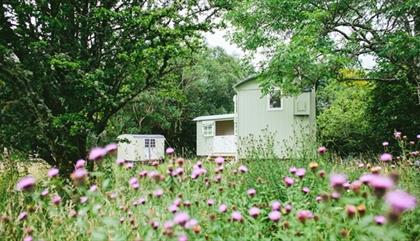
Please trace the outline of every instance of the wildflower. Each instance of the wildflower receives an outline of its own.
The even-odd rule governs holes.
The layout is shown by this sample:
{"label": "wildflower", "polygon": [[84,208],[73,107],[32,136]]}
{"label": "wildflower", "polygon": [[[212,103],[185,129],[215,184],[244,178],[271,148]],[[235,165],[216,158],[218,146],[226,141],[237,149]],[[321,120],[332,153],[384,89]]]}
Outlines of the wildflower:
{"label": "wildflower", "polygon": [[366,174],[362,175],[359,179],[362,183],[367,185],[368,183],[369,185],[370,181],[377,175],[371,174]]}
{"label": "wildflower", "polygon": [[169,147],[166,149],[166,154],[171,155],[173,154],[175,150],[173,149],[175,148]]}
{"label": "wildflower", "polygon": [[132,169],[134,167],[134,163],[132,162],[125,162],[124,167],[127,169]]}
{"label": "wildflower", "polygon": [[389,153],[384,153],[380,156],[380,160],[384,162],[387,162],[392,161],[392,155]]}
{"label": "wildflower", "polygon": [[291,204],[287,204],[285,207],[285,211],[286,213],[290,213],[291,212],[293,207],[292,206]]}
{"label": "wildflower", "polygon": [[248,212],[251,217],[255,218],[259,216],[260,214],[260,209],[256,207],[251,207]]}
{"label": "wildflower", "polygon": [[178,237],[178,241],[188,241],[188,237],[184,234],[183,234]]}
{"label": "wildflower", "polygon": [[359,163],[358,166],[360,168],[362,168],[366,165],[363,163]]}
{"label": "wildflower", "polygon": [[304,168],[301,168],[297,169],[297,170],[295,174],[297,176],[300,178],[303,178],[305,176],[306,170]]}
{"label": "wildflower", "polygon": [[312,171],[316,170],[319,166],[320,165],[316,162],[311,162],[310,164],[309,162],[309,167]]}
{"label": "wildflower", "polygon": [[71,217],[76,217],[77,215],[77,211],[73,209],[72,208],[69,212],[68,216]]}
{"label": "wildflower", "polygon": [[177,198],[173,201],[173,205],[177,206],[177,207],[181,205],[182,200],[179,198]]}
{"label": "wildflower", "polygon": [[306,220],[311,219],[314,217],[311,211],[307,210],[300,210],[299,212],[298,210],[297,217],[300,222],[305,223]]}
{"label": "wildflower", "polygon": [[208,199],[207,203],[209,207],[210,206],[213,206],[215,202],[213,199]]}
{"label": "wildflower", "polygon": [[386,218],[383,216],[376,216],[375,215],[374,220],[377,225],[382,225],[386,223]]}
{"label": "wildflower", "polygon": [[106,145],[104,149],[105,149],[106,153],[113,153],[117,150],[118,146],[118,145],[114,143],[109,143],[111,144]]}
{"label": "wildflower", "polygon": [[26,176],[19,180],[19,181],[16,185],[16,190],[19,191],[28,191],[32,189],[35,185],[36,181],[34,177],[30,176]]}
{"label": "wildflower", "polygon": [[94,192],[97,191],[97,185],[92,185],[89,189],[90,192]]}
{"label": "wildflower", "polygon": [[357,206],[357,210],[359,214],[359,215],[363,216],[364,215],[366,211],[366,207],[365,204],[361,203],[363,204],[361,204]]}
{"label": "wildflower", "polygon": [[75,169],[85,168],[84,167],[86,163],[86,161],[82,159],[80,159],[76,162],[75,167]]}
{"label": "wildflower", "polygon": [[397,139],[401,139],[401,134],[403,133],[396,131],[394,133],[394,137]]}
{"label": "wildflower", "polygon": [[233,211],[235,212],[232,212],[231,217],[232,221],[242,222],[243,220],[241,213],[237,211]]}
{"label": "wildflower", "polygon": [[341,195],[339,192],[332,192],[331,197],[335,200],[336,200],[340,199]]}
{"label": "wildflower", "polygon": [[60,170],[54,167],[49,170],[47,175],[49,176],[47,177],[51,177],[50,178],[58,176],[59,171]]}
{"label": "wildflower", "polygon": [[278,222],[279,221],[281,217],[281,213],[278,211],[271,211],[268,215],[269,219],[274,222]]}
{"label": "wildflower", "polygon": [[323,146],[322,146],[318,148],[318,153],[322,155],[323,154],[327,151],[327,148]]}
{"label": "wildflower", "polygon": [[153,194],[154,196],[159,198],[160,197],[163,195],[163,190],[162,189],[158,189],[154,191]]}
{"label": "wildflower", "polygon": [[370,170],[372,174],[379,174],[382,168],[379,166],[375,166],[370,169]]}
{"label": "wildflower", "polygon": [[88,201],[88,197],[84,196],[80,197],[80,203],[82,204],[87,202]]}
{"label": "wildflower", "polygon": [[185,161],[183,158],[177,158],[176,160],[176,164],[179,166],[183,166],[183,165]]}
{"label": "wildflower", "polygon": [[386,142],[386,141],[381,144],[385,147],[387,147],[389,144],[389,142]]}
{"label": "wildflower", "polygon": [[59,195],[55,195],[51,198],[53,199],[51,200],[54,205],[58,206],[61,202],[61,197]]}
{"label": "wildflower", "polygon": [[297,168],[293,166],[289,168],[289,172],[292,174],[295,174],[297,170]]}
{"label": "wildflower", "polygon": [[303,187],[302,190],[302,192],[306,194],[310,192],[310,189],[307,187]]}
{"label": "wildflower", "polygon": [[343,186],[347,181],[347,177],[343,174],[332,174],[330,177],[330,184],[333,189],[338,191],[342,191],[343,187]]}
{"label": "wildflower", "polygon": [[288,187],[292,186],[294,182],[293,178],[287,177],[285,177],[284,180],[285,185]]}
{"label": "wildflower", "polygon": [[31,236],[25,236],[23,240],[24,241],[33,241],[33,237]]}
{"label": "wildflower", "polygon": [[45,197],[46,196],[49,194],[49,190],[47,188],[45,189],[41,192],[41,196]]}
{"label": "wildflower", "polygon": [[346,209],[347,216],[351,218],[354,217],[357,211],[357,208],[353,205],[348,205],[347,204]]}
{"label": "wildflower", "polygon": [[168,207],[168,211],[170,211],[172,213],[176,213],[178,210],[178,206],[177,206],[173,204]]}
{"label": "wildflower", "polygon": [[91,151],[90,151],[88,159],[90,160],[94,160],[94,161],[102,159],[107,153],[107,152],[104,148],[98,147],[93,148]]}
{"label": "wildflower", "polygon": [[76,185],[82,184],[86,179],[88,174],[86,170],[83,168],[78,168],[80,169],[77,169],[71,174],[71,178]]}
{"label": "wildflower", "polygon": [[188,207],[192,206],[191,205],[191,202],[187,200],[183,202],[183,206]]}
{"label": "wildflower", "polygon": [[227,205],[225,204],[221,204],[219,207],[219,212],[221,213],[225,213],[227,210]]}
{"label": "wildflower", "polygon": [[327,173],[323,170],[320,170],[318,173],[318,175],[322,178],[324,178],[326,174]]}
{"label": "wildflower", "polygon": [[362,185],[362,182],[358,180],[353,181],[350,185],[350,188],[353,192],[358,193],[359,193],[361,185]]}
{"label": "wildflower", "polygon": [[278,201],[273,201],[271,205],[272,211],[279,211],[281,207],[281,203]]}
{"label": "wildflower", "polygon": [[324,199],[320,196],[317,196],[315,199],[318,203],[322,201]]}
{"label": "wildflower", "polygon": [[420,134],[418,134],[416,135],[417,139],[420,139]]}
{"label": "wildflower", "polygon": [[242,165],[238,168],[239,172],[244,173],[248,172],[248,168],[246,166]]}
{"label": "wildflower", "polygon": [[28,215],[28,213],[26,212],[21,212],[18,216],[18,221],[22,221],[26,219],[27,219]]}
{"label": "wildflower", "polygon": [[198,221],[195,219],[191,219],[187,221],[184,226],[186,229],[191,229],[196,226],[198,225]]}
{"label": "wildflower", "polygon": [[392,188],[394,184],[391,178],[378,175],[373,176],[369,182],[369,185],[374,189],[374,193],[379,197],[382,197],[388,189]]}
{"label": "wildflower", "polygon": [[173,222],[179,225],[183,226],[190,218],[188,214],[184,212],[179,212],[181,213],[176,213],[176,215],[174,217]]}
{"label": "wildflower", "polygon": [[129,184],[133,189],[138,189],[139,187],[139,183],[137,179],[138,178],[133,177],[131,179],[130,177]]}
{"label": "wildflower", "polygon": [[164,228],[167,229],[172,229],[174,226],[175,225],[174,222],[170,221],[166,221],[163,225]]}
{"label": "wildflower", "polygon": [[124,165],[125,161],[124,159],[116,159],[116,164],[120,166]]}
{"label": "wildflower", "polygon": [[401,190],[390,191],[385,197],[385,200],[387,204],[391,207],[392,211],[397,214],[404,212],[406,210],[414,209],[416,206],[416,198],[405,192]]}
{"label": "wildflower", "polygon": [[249,189],[247,192],[248,196],[252,197],[256,195],[256,190],[252,188],[253,189]]}
{"label": "wildflower", "polygon": [[155,228],[155,230],[159,228],[160,223],[157,221],[151,221],[150,224],[151,225],[154,230]]}
{"label": "wildflower", "polygon": [[222,177],[222,176],[218,174],[217,176],[216,174],[215,178],[214,176],[215,182],[219,183],[221,181]]}
{"label": "wildflower", "polygon": [[216,164],[219,165],[219,166],[224,164],[224,158],[220,156],[216,158],[215,161]]}

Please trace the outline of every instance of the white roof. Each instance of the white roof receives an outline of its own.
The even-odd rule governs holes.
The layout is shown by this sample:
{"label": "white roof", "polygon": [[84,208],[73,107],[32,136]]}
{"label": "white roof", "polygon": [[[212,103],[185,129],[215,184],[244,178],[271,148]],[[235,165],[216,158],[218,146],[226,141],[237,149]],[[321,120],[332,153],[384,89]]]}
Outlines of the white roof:
{"label": "white roof", "polygon": [[215,120],[233,120],[235,116],[235,114],[220,114],[222,115],[217,115],[201,116],[194,118],[193,121],[198,121]]}
{"label": "white roof", "polygon": [[126,138],[131,138],[129,137],[137,139],[150,138],[154,138],[158,139],[161,138],[165,139],[166,138],[162,135],[154,134],[125,134],[118,136],[117,139]]}

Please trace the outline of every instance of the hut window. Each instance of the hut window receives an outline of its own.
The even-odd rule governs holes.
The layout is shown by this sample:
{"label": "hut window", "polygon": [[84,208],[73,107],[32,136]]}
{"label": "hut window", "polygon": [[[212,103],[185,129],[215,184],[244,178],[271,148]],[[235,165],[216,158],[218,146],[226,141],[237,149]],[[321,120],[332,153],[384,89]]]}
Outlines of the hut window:
{"label": "hut window", "polygon": [[268,110],[281,110],[282,108],[282,95],[280,90],[278,89],[273,89],[268,95]]}
{"label": "hut window", "polygon": [[203,123],[203,127],[202,132],[203,132],[203,136],[213,136],[214,134],[214,124],[212,123]]}
{"label": "hut window", "polygon": [[145,139],[145,148],[152,148],[156,147],[156,144],[155,139]]}

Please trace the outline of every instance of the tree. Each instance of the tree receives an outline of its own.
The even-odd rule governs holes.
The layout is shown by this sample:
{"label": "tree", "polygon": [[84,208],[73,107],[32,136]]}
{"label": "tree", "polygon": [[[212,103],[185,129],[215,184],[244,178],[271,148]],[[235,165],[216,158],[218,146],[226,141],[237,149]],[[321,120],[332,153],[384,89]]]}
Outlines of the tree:
{"label": "tree", "polygon": [[202,45],[200,31],[209,31],[214,25],[214,21],[222,8],[228,6],[222,1],[197,2],[193,1],[94,1],[21,1],[17,0],[4,2],[0,7],[0,82],[3,86],[1,91],[0,144],[26,151],[34,150],[50,164],[60,167],[64,171],[70,171],[75,160],[86,155],[87,140],[90,135],[98,135],[105,129],[109,120],[122,108],[142,93],[157,86],[163,78],[174,71],[176,59],[188,56]]}
{"label": "tree", "polygon": [[[273,84],[281,87],[285,93],[296,93],[308,86],[324,86],[333,81],[352,81],[362,79],[371,83],[373,87],[369,94],[370,98],[367,115],[370,127],[376,127],[369,136],[376,141],[381,141],[396,129],[404,129],[409,137],[413,138],[420,127],[420,2],[412,0],[321,0],[266,0],[260,1],[244,0],[226,15],[226,19],[235,27],[231,35],[232,40],[248,50],[263,50],[268,53],[268,59],[262,67],[260,78],[261,84],[267,91]],[[376,65],[373,69],[364,69],[360,62],[367,55],[375,59]],[[357,78],[350,78],[342,73],[345,68],[361,73]],[[350,107],[357,112],[355,107],[363,103],[356,103]]]}
{"label": "tree", "polygon": [[[242,63],[235,57],[228,55],[222,48],[205,48],[188,59],[177,59],[182,62],[187,61],[191,62],[188,67],[180,68],[167,77],[154,89],[144,92],[127,105],[116,115],[112,118],[103,138],[107,140],[113,140],[117,136],[124,133],[159,133],[165,136],[169,144],[178,150],[182,149],[194,154],[196,127],[192,119],[201,115],[233,113],[233,97],[235,93],[233,87],[235,83],[252,73],[252,67]],[[185,62],[179,66],[185,66]]]}

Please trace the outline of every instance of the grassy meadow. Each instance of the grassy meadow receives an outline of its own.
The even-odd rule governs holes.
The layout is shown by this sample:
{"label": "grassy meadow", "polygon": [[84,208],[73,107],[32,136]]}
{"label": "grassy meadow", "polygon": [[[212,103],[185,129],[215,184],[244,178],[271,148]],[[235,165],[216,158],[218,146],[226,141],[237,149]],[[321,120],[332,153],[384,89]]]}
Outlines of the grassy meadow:
{"label": "grassy meadow", "polygon": [[[394,189],[401,189],[416,197],[420,196],[418,167],[414,165],[415,155],[393,157],[390,161],[340,160],[326,152],[317,153],[314,149],[306,158],[229,161],[218,158],[214,160],[183,159],[172,154],[162,163],[149,165],[128,163],[116,159],[113,153],[96,158],[94,170],[88,173],[85,168],[86,162],[79,161],[70,178],[65,178],[54,169],[40,168],[33,181],[22,184],[22,170],[17,170],[16,166],[5,161],[1,175],[2,196],[0,206],[1,219],[0,228],[0,240],[187,240],[382,240],[418,240],[420,236],[419,209],[408,205],[403,210],[395,211],[395,202],[386,201]],[[377,187],[365,180],[368,172],[375,177],[393,181],[388,187]]]}

